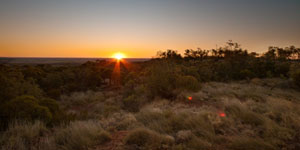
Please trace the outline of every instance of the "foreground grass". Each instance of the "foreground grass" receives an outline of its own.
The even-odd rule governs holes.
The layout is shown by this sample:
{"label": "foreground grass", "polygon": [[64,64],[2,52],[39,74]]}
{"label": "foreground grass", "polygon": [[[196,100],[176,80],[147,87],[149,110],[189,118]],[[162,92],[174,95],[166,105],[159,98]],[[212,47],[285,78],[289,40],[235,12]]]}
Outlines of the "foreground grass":
{"label": "foreground grass", "polygon": [[[117,149],[169,149],[180,150],[186,149],[205,150],[216,149],[253,150],[300,149],[300,92],[288,87],[285,80],[272,79],[262,80],[255,79],[249,82],[221,83],[212,82],[204,84],[199,92],[180,92],[176,99],[170,100],[157,98],[153,100],[148,100],[142,99],[143,103],[139,103],[139,108],[129,109],[123,108],[129,105],[127,101],[139,101],[139,97],[133,96],[124,103],[122,102],[123,98],[120,94],[110,92],[104,93],[95,92],[81,93],[76,93],[70,96],[63,96],[62,106],[71,113],[75,114],[80,121],[74,121],[69,124],[48,128],[42,122],[28,123],[18,123],[12,124],[8,130],[1,134],[1,149],[62,149],[66,150],[97,149],[105,149],[105,144],[114,144],[114,138],[110,135],[118,133],[118,131],[126,131],[126,136],[122,139],[123,145],[118,145]],[[187,97],[192,97],[192,100],[188,100]]]}

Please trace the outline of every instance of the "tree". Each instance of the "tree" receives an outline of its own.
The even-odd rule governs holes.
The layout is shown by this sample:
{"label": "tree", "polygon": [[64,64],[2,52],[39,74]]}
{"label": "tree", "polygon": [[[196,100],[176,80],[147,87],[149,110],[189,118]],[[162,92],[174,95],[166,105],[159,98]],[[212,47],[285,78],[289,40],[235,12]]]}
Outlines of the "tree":
{"label": "tree", "polygon": [[162,52],[163,51],[159,51],[157,54],[158,57],[161,58],[169,59],[173,59],[177,60],[182,58],[182,57],[177,51],[173,50],[169,50]]}
{"label": "tree", "polygon": [[30,121],[38,120],[42,120],[48,123],[49,122],[51,121],[52,117],[52,115],[48,107],[42,106],[40,105],[38,100],[35,97],[31,96],[24,95],[22,96],[16,97],[16,98],[6,103],[3,108],[4,110],[4,115],[7,116],[8,116],[9,120],[18,119]]}

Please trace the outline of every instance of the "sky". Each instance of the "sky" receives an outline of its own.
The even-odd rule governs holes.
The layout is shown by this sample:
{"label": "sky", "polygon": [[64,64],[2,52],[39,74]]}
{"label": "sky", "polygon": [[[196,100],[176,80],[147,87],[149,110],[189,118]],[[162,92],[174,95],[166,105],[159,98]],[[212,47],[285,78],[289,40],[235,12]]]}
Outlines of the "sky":
{"label": "sky", "polygon": [[284,47],[293,45],[300,48],[300,0],[50,0],[0,0],[0,57],[110,57],[117,52],[123,52],[127,57],[138,58],[147,58],[155,56],[158,50],[174,49],[182,52],[186,49],[194,49],[198,48],[206,49],[210,49],[222,46],[230,39],[241,44],[247,50],[261,53],[267,51],[268,46],[277,46]]}

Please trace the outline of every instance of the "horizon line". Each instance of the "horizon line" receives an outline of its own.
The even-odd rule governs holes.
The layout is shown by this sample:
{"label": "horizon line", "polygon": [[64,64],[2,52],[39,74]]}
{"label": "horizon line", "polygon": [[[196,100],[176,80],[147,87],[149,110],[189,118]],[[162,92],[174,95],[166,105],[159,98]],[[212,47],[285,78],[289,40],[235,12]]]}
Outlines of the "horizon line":
{"label": "horizon line", "polygon": [[[81,59],[115,59],[112,57],[59,57],[61,56],[55,57],[47,57],[43,56],[41,57],[37,57],[35,56],[31,57],[23,56],[25,57],[19,56],[16,57],[12,56],[0,56],[0,58],[68,58],[72,59],[76,58]],[[122,58],[125,59],[150,59],[154,57],[125,57],[127,58]]]}

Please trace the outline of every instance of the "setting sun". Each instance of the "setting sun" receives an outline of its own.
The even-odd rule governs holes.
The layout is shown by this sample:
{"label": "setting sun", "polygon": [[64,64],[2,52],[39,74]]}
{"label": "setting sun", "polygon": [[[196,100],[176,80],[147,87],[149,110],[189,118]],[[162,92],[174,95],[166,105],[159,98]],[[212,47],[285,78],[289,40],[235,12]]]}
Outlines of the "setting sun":
{"label": "setting sun", "polygon": [[120,60],[126,57],[125,56],[123,53],[116,53],[113,55],[113,59],[114,58],[118,60]]}

